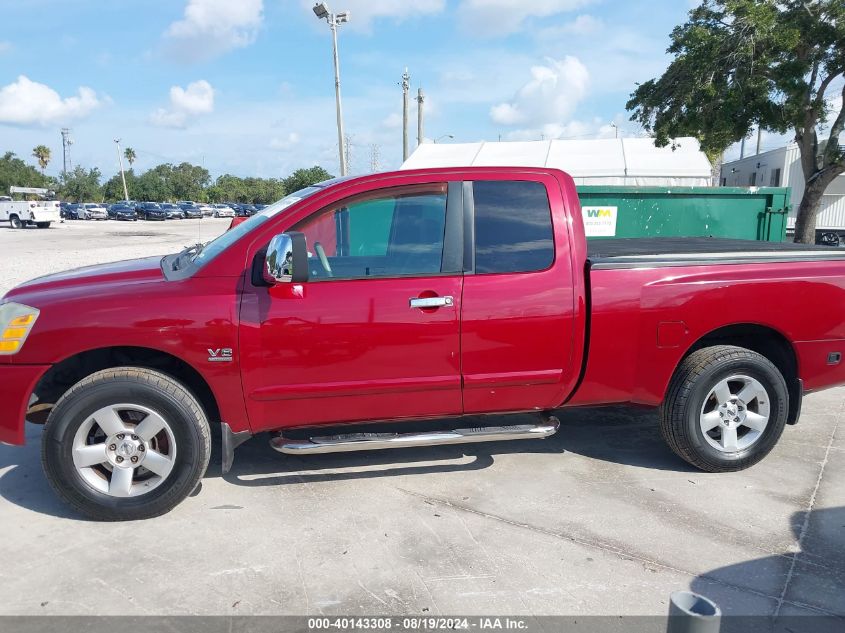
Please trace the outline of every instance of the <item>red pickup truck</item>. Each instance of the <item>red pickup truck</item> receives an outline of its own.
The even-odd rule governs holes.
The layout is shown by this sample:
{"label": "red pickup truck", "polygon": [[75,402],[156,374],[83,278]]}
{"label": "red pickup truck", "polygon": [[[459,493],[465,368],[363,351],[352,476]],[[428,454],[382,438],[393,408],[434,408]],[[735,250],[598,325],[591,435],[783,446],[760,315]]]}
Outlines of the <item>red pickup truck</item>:
{"label": "red pickup truck", "polygon": [[[23,444],[25,420],[44,424],[42,451],[46,476],[57,493],[81,513],[102,520],[140,519],[165,513],[195,489],[209,462],[211,425],[221,428],[224,472],[231,466],[234,447],[255,434],[269,431],[274,449],[295,454],[544,437],[559,430],[554,409],[615,403],[660,407],[660,429],[670,448],[689,463],[708,471],[733,471],[755,464],[773,448],[787,425],[798,421],[803,393],[845,383],[845,257],[842,252],[795,245],[694,238],[586,240],[573,179],[561,171],[525,168],[457,168],[397,172],[330,181],[294,193],[212,241],[171,255],[94,266],[34,279],[11,290],[0,302],[0,442]],[[536,411],[537,423],[502,426],[501,417],[471,428],[444,428],[438,417]]]}

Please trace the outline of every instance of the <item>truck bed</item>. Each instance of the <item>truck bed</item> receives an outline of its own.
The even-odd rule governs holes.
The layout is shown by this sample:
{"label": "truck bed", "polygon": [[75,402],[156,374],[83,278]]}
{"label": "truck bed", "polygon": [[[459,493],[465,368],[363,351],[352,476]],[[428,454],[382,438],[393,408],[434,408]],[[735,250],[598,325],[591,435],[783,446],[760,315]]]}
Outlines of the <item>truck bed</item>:
{"label": "truck bed", "polygon": [[703,237],[657,237],[653,238],[617,238],[588,240],[588,266],[593,269],[628,268],[670,266],[806,261],[820,261],[845,259],[845,249],[781,242],[771,242]]}

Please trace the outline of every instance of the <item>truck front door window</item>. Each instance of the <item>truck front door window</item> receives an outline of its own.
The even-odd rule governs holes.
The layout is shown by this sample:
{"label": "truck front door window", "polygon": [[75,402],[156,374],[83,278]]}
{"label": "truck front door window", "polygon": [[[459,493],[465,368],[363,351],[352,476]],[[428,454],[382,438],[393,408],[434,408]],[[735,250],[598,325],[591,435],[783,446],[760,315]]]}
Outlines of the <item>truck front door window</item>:
{"label": "truck front door window", "polygon": [[315,214],[298,224],[294,229],[305,234],[309,252],[309,276],[311,280],[364,278],[438,274],[441,269],[446,214],[447,186],[444,182],[410,187],[399,187],[345,201]]}

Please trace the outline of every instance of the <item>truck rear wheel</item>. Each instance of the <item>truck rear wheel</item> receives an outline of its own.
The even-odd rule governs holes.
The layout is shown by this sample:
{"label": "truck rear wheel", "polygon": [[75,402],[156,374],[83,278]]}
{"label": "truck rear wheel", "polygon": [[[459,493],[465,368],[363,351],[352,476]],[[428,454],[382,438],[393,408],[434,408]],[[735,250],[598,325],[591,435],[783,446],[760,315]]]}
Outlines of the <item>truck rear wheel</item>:
{"label": "truck rear wheel", "polygon": [[662,435],[673,451],[687,462],[706,472],[727,472],[741,470],[758,462],[770,452],[781,436],[788,416],[789,400],[786,382],[779,370],[765,356],[741,347],[721,345],[697,350],[684,359],[672,378],[667,395],[661,409],[660,423]]}
{"label": "truck rear wheel", "polygon": [[45,222],[36,222],[36,227],[40,229],[45,229],[50,227],[51,223],[51,222],[47,221]]}
{"label": "truck rear wheel", "polygon": [[18,215],[11,215],[9,219],[11,228],[14,229],[18,229],[23,228],[23,223]]}
{"label": "truck rear wheel", "polygon": [[83,515],[96,520],[110,521],[146,519],[167,513],[193,491],[207,468],[210,452],[210,432],[206,416],[194,396],[181,384],[167,375],[146,368],[124,367],[97,372],[80,381],[64,394],[52,410],[45,426],[42,442],[42,464],[48,481],[60,497]]}

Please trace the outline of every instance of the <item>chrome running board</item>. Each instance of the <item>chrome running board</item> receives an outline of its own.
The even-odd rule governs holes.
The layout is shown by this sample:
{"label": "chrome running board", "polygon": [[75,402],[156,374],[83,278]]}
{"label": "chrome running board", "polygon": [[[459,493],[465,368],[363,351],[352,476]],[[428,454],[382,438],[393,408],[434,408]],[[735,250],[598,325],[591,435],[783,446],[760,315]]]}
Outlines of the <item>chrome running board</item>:
{"label": "chrome running board", "polygon": [[355,433],[316,437],[301,440],[289,439],[280,434],[269,441],[274,450],[288,454],[314,454],[425,446],[429,446],[511,440],[538,439],[549,437],[558,431],[560,423],[556,417],[544,415],[540,424],[527,424],[507,426],[496,426],[413,433]]}

